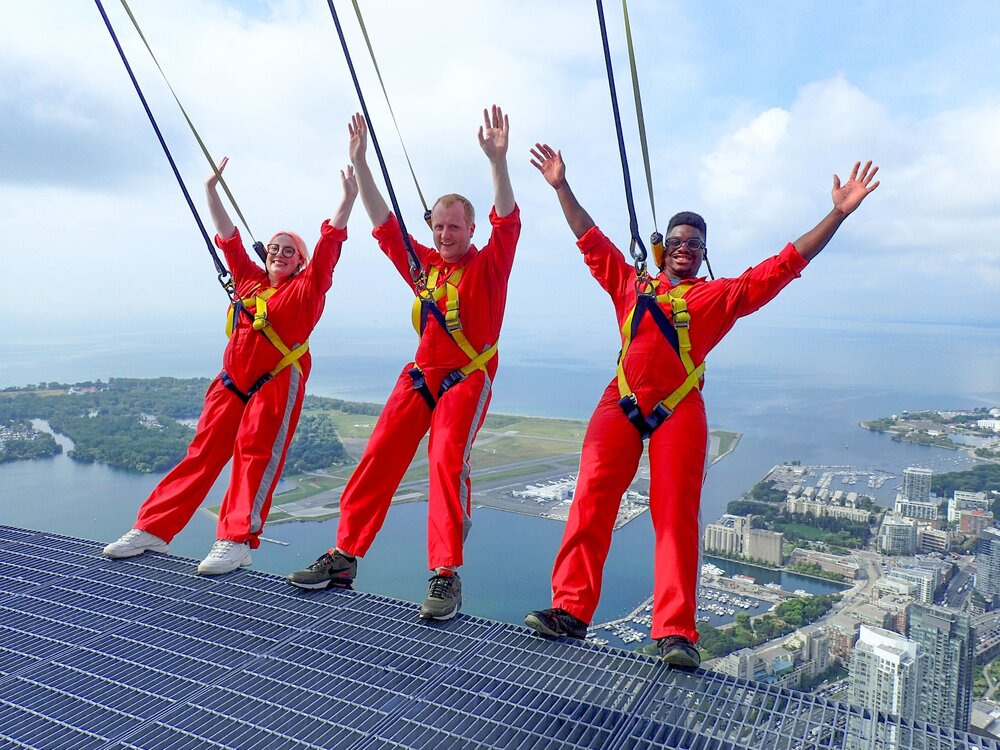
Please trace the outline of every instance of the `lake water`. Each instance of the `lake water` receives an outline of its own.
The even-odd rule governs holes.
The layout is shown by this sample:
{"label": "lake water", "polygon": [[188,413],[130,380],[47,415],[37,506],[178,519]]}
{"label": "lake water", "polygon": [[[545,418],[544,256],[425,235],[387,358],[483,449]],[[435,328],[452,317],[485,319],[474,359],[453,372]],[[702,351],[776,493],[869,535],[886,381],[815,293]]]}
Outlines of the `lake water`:
{"label": "lake water", "polygon": [[[1000,330],[900,324],[832,324],[821,321],[791,321],[779,328],[745,323],[710,357],[706,395],[711,426],[744,433],[737,450],[709,470],[702,501],[703,518],[712,521],[777,463],[796,459],[809,464],[847,464],[899,474],[910,465],[951,472],[972,464],[964,453],[899,443],[857,427],[859,421],[908,410],[1000,406]],[[218,369],[221,344],[215,331],[195,330],[184,332],[145,332],[54,337],[44,342],[8,338],[0,344],[0,387],[47,381],[74,382],[112,377],[210,376]],[[138,506],[159,479],[59,458],[0,465],[0,523],[109,541],[131,527]],[[519,623],[525,611],[548,605],[550,568],[564,528],[560,522],[477,508],[462,570],[466,612]],[[586,419],[613,373],[614,332],[605,338],[584,341],[558,359],[552,351],[567,351],[566,342],[514,341],[505,346],[492,407],[493,412]],[[312,342],[315,355],[309,393],[355,400],[383,401],[414,342],[408,338],[361,342],[351,330],[332,328]],[[357,588],[419,602],[426,590],[426,504],[394,507],[370,554],[361,562]],[[652,588],[652,529],[645,515],[616,532],[607,566],[598,622],[619,617],[647,597]],[[264,533],[289,545],[264,544],[254,555],[255,568],[282,574],[306,565],[333,543],[337,521],[270,526]],[[214,541],[215,520],[198,513],[171,546],[175,554],[201,559]],[[794,577],[800,581],[786,586],[822,593],[837,587],[817,579]],[[208,504],[219,504],[226,475],[211,492]],[[889,481],[878,499],[886,504],[897,482]],[[748,567],[746,572],[764,580],[764,571]],[[196,342],[179,352],[178,341]]]}

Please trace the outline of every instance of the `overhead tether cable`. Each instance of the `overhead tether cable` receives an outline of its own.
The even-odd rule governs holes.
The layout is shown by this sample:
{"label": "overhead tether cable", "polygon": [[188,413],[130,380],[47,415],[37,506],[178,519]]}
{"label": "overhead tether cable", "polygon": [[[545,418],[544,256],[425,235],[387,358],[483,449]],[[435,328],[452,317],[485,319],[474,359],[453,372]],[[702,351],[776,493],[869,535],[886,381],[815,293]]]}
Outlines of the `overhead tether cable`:
{"label": "overhead tether cable", "polygon": [[388,172],[382,152],[377,139],[360,85],[338,15],[332,0],[327,0],[353,81],[363,113],[368,125],[368,129],[380,166],[390,199],[405,245],[409,260],[409,267],[411,279],[418,289],[426,289],[426,277],[421,263],[411,243]]}
{"label": "overhead tether cable", "polygon": [[655,243],[658,232],[653,188],[652,183],[650,163],[638,77],[628,13],[626,0],[622,0],[624,22],[632,79],[634,100],[643,159],[648,193],[654,228],[654,233],[650,243]]}
{"label": "overhead tether cable", "polygon": [[127,0],[120,0],[122,5],[175,101],[200,148],[238,216],[253,244],[254,250],[262,260],[266,260],[263,244],[256,240],[242,212],[222,174],[219,170],[216,162],[209,152],[203,140],[198,132],[161,66],[129,6]]}
{"label": "overhead tether cable", "polygon": [[[601,0],[597,0],[597,5],[608,76],[622,162],[628,206],[630,215],[632,238],[630,252],[635,262],[637,273],[641,279],[646,272],[645,262],[646,258],[645,249],[639,236],[631,190],[631,184],[627,161],[610,56],[609,45]],[[650,237],[655,259],[657,250],[663,253],[663,238],[657,228],[657,222],[648,146],[636,63],[626,0],[622,0],[624,23],[633,89],[633,94],[648,194],[654,227],[654,231]],[[714,279],[706,248],[704,258],[710,277]],[[639,251],[635,251],[638,244]]]}
{"label": "overhead tether cable", "polygon": [[431,213],[420,187],[411,161],[407,151],[383,80],[361,12],[358,0],[352,0],[358,21],[368,49],[371,59],[385,98],[392,120],[397,132],[415,187],[424,210],[424,219],[429,222]]}
{"label": "overhead tether cable", "polygon": [[218,273],[218,280],[232,301],[235,297],[233,278],[220,259],[180,174],[175,162],[125,54],[111,23],[100,0],[94,0],[121,58],[149,120],[157,137],[190,210],[200,230]]}
{"label": "overhead tether cable", "polygon": [[647,252],[639,233],[637,220],[632,193],[631,182],[615,85],[607,31],[603,9],[602,0],[596,0],[598,14],[613,110],[622,167],[627,206],[629,214],[631,239],[630,246],[630,253],[639,278],[648,277],[646,266]]}

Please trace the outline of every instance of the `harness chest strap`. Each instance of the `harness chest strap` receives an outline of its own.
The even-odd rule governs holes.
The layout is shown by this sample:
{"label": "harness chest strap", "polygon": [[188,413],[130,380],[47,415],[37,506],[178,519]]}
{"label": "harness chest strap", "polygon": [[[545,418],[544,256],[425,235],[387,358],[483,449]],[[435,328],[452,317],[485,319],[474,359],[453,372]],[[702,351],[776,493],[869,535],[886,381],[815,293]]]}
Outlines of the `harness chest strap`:
{"label": "harness chest strap", "polygon": [[[678,388],[657,404],[656,411],[660,411],[662,419],[667,418],[681,401],[693,390],[699,387],[704,375],[705,362],[695,365],[690,354],[691,347],[689,327],[691,318],[684,296],[690,285],[681,285],[642,304],[649,305],[650,314],[673,347],[674,341],[663,326],[669,326],[676,334],[676,350],[688,375]],[[636,396],[627,381],[624,370],[624,359],[639,321],[634,321],[637,309],[641,309],[638,301],[629,313],[622,326],[622,339],[623,343],[616,371],[619,394],[625,411],[633,411],[641,418],[636,405],[633,410],[627,409],[623,403],[627,400],[636,404]],[[666,320],[659,305],[668,301],[671,305],[673,324]],[[649,427],[647,434],[657,427],[658,423]],[[634,420],[631,413],[629,418]]]}
{"label": "harness chest strap", "polygon": [[[463,271],[462,267],[455,269],[439,287],[440,269],[435,266],[429,270],[426,289],[418,289],[411,316],[415,331],[420,335],[426,322],[426,314],[433,314],[449,335],[470,360],[467,364],[457,370],[464,378],[479,369],[485,369],[486,364],[497,354],[498,342],[493,343],[482,352],[477,352],[464,334],[459,313],[459,296],[458,287]],[[436,304],[445,297],[445,313],[441,312]]]}
{"label": "harness chest strap", "polygon": [[[265,377],[272,378],[290,365],[295,367],[301,373],[301,366],[298,361],[308,350],[308,340],[293,348],[289,348],[282,340],[267,318],[267,301],[277,290],[273,288],[269,288],[258,294],[252,294],[239,299],[230,306],[227,319],[226,337],[231,337],[237,321],[237,317],[241,309],[249,317],[248,303],[253,303],[255,310],[253,317],[253,328],[262,333],[283,356],[276,365]],[[261,285],[257,284],[250,292],[254,291]]]}

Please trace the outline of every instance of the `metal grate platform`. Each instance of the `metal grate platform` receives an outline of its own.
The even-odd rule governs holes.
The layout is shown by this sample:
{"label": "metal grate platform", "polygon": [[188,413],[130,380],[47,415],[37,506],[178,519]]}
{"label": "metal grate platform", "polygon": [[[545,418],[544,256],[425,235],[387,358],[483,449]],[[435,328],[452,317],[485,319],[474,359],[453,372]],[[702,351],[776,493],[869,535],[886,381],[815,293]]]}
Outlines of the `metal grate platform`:
{"label": "metal grate platform", "polygon": [[901,721],[807,695],[707,672],[688,674],[668,670],[653,657],[582,643],[548,642],[520,628],[465,615],[445,624],[418,621],[414,604],[365,593],[339,591],[303,592],[288,586],[280,577],[246,570],[215,578],[197,576],[192,560],[149,553],[130,560],[105,560],[99,543],[0,525],[0,749],[79,750],[206,750],[459,749],[463,748],[552,749],[824,750],[843,747],[916,749],[973,748],[1000,750],[996,742],[959,732]]}

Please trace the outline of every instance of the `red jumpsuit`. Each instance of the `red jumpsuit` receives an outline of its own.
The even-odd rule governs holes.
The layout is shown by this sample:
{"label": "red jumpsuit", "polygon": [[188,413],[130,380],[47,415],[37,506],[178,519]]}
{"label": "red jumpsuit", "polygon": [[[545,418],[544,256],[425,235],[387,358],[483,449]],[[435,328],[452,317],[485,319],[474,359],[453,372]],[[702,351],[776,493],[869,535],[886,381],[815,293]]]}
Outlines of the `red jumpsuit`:
{"label": "red jumpsuit", "polygon": [[[650,513],[655,533],[653,639],[678,634],[696,643],[696,589],[699,571],[699,510],[707,447],[707,424],[701,392],[695,388],[649,438],[650,486]],[[635,475],[643,447],[642,437],[621,408],[616,380],[612,380],[596,407],[585,436],[576,491],[553,573],[553,607],[561,608],[590,624],[600,596],[602,573],[621,499]],[[690,315],[691,358],[697,366],[742,316],[748,315],[768,302],[808,264],[790,243],[778,254],[735,278],[706,281],[702,278],[684,281],[693,284],[684,296]],[[624,363],[625,375],[645,416],[685,380],[686,370],[650,315],[645,315],[628,348]],[[613,300],[620,329],[636,302],[634,267],[596,226],[577,242],[593,275]],[[673,287],[663,272],[654,279],[658,295]],[[660,306],[669,319],[672,315],[669,303]]]}
{"label": "red jumpsuit", "polygon": [[[297,422],[312,361],[308,351],[298,361],[302,371],[288,365],[246,401],[223,384],[221,373],[210,385],[194,437],[185,458],[158,484],[139,510],[135,527],[169,541],[187,524],[228,461],[232,458],[231,480],[222,503],[216,537],[259,547],[259,539]],[[286,346],[292,348],[306,341],[321,316],[347,231],[324,223],[311,261],[301,272],[279,286],[277,292],[267,300],[267,318]],[[249,316],[239,315],[223,356],[223,371],[244,395],[282,359],[280,351],[260,332],[253,330]],[[248,255],[238,233],[226,241],[216,237],[216,244],[223,250],[240,297],[252,296],[270,288],[268,276]]]}
{"label": "red jumpsuit", "polygon": [[[469,363],[469,358],[432,316],[428,317],[413,360],[403,368],[381,414],[360,461],[341,496],[337,546],[343,553],[364,557],[382,525],[393,496],[424,435],[429,431],[428,560],[430,569],[462,565],[463,543],[471,525],[471,488],[469,459],[473,442],[486,414],[497,367],[497,357],[446,391],[432,411],[407,374],[414,364],[423,370],[431,394],[437,394],[443,377]],[[425,270],[437,265],[440,270],[439,286],[458,266],[464,269],[458,285],[459,312],[463,333],[479,353],[497,341],[502,323],[508,283],[520,229],[519,208],[502,218],[491,210],[492,233],[486,246],[479,250],[473,246],[456,264],[447,264],[437,251],[410,240]],[[397,220],[392,216],[372,233],[401,276],[412,286],[406,250]],[[444,312],[444,298],[437,304]]]}

